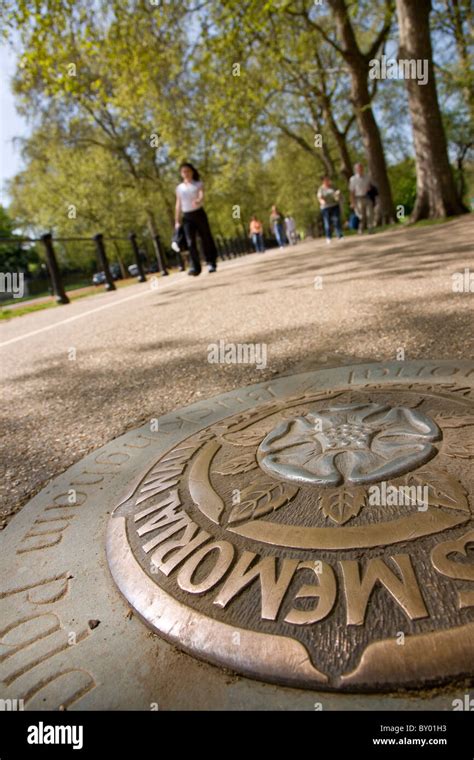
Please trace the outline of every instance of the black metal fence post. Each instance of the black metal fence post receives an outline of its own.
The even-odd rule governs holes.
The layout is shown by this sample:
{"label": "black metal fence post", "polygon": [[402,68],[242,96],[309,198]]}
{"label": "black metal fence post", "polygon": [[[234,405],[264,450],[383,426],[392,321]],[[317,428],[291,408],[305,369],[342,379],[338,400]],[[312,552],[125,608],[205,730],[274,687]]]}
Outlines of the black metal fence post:
{"label": "black metal fence post", "polygon": [[221,255],[223,260],[229,258],[227,247],[225,243],[225,239],[222,237],[220,237],[220,243]]}
{"label": "black metal fence post", "polygon": [[103,240],[103,236],[100,232],[94,236],[94,239],[96,244],[97,252],[101,268],[104,272],[106,282],[105,283],[105,291],[117,290],[111,274]]}
{"label": "black metal fence post", "polygon": [[45,233],[41,239],[45,249],[47,266],[51,280],[54,295],[58,304],[67,304],[71,301],[66,294],[62,280],[53,245],[52,236],[50,233]]}
{"label": "black metal fence post", "polygon": [[219,237],[216,236],[215,240],[217,252],[218,257],[223,260],[224,260],[222,245]]}
{"label": "black metal fence post", "polygon": [[169,274],[167,270],[166,263],[166,259],[160,236],[157,232],[153,238],[156,256],[161,274],[166,277]]}
{"label": "black metal fence post", "polygon": [[137,242],[137,238],[135,233],[131,233],[129,236],[133,251],[135,260],[139,274],[138,279],[139,282],[146,282],[146,277],[143,268],[141,257]]}

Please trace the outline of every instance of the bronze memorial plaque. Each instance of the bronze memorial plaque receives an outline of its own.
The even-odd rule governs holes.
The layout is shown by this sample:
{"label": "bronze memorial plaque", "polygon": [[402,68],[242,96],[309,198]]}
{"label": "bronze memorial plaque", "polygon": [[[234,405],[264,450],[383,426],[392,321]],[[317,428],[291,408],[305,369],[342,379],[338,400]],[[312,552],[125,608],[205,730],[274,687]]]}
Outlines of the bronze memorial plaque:
{"label": "bronze memorial plaque", "polygon": [[112,574],[123,595],[151,628],[191,654],[244,675],[287,685],[344,691],[390,691],[465,681],[474,672],[474,536],[471,462],[474,455],[474,411],[470,377],[459,379],[444,366],[446,378],[417,365],[390,366],[384,373],[349,374],[350,381],[331,386],[326,371],[324,383],[307,372],[297,393],[292,387],[274,394],[271,382],[256,387],[254,407],[234,412],[191,434],[185,432],[144,474],[130,498],[118,506],[108,522],[107,554]]}

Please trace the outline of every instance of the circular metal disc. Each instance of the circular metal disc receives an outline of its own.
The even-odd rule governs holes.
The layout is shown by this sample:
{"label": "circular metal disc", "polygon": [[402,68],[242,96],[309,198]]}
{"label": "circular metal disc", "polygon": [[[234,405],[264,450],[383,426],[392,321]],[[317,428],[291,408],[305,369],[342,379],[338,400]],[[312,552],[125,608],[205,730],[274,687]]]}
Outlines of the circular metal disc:
{"label": "circular metal disc", "polygon": [[162,418],[156,425],[156,456],[141,473],[128,497],[115,507],[107,528],[107,559],[114,579],[125,598],[151,628],[189,653],[242,674],[286,685],[338,691],[372,691],[436,685],[468,677],[474,671],[474,537],[471,463],[474,452],[473,366],[460,362],[397,362],[339,368],[281,378],[219,396]]}

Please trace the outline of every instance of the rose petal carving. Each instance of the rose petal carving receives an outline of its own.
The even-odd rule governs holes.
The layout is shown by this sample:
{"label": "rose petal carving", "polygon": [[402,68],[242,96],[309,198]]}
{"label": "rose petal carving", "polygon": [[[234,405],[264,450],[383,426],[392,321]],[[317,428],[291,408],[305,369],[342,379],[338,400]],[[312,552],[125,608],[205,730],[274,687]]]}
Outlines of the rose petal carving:
{"label": "rose petal carving", "polygon": [[336,406],[281,422],[264,439],[258,448],[257,457],[261,468],[266,472],[283,480],[300,484],[336,487],[344,483],[357,486],[389,479],[417,468],[432,458],[438,452],[432,442],[441,438],[441,432],[435,422],[417,410],[405,407],[371,403]]}

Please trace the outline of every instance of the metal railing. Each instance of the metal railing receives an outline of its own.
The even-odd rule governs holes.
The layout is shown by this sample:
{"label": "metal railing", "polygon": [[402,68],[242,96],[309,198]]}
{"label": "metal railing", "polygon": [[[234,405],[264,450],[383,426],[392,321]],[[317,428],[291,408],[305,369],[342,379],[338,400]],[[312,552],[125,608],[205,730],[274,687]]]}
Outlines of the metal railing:
{"label": "metal railing", "polygon": [[[145,273],[144,258],[149,259],[139,247],[137,235],[133,232],[127,237],[104,236],[101,232],[91,237],[55,237],[50,233],[45,233],[40,238],[18,237],[0,238],[0,244],[31,244],[40,243],[44,251],[48,277],[48,290],[55,297],[58,304],[68,304],[70,300],[67,294],[64,281],[65,277],[58,260],[55,246],[70,243],[93,243],[99,268],[103,274],[103,283],[106,291],[115,291],[116,287],[112,273],[107,248],[109,242],[115,245],[126,241],[136,267],[136,275],[139,282],[145,282],[147,278]],[[217,234],[215,240],[219,259],[223,260],[238,257],[254,251],[250,238],[242,234],[229,238]],[[158,272],[163,276],[168,276],[169,259],[175,260],[180,269],[184,269],[184,263],[182,255],[171,250],[165,251],[160,237],[157,233],[151,240],[156,259]],[[266,247],[271,247],[275,243],[269,240]]]}

